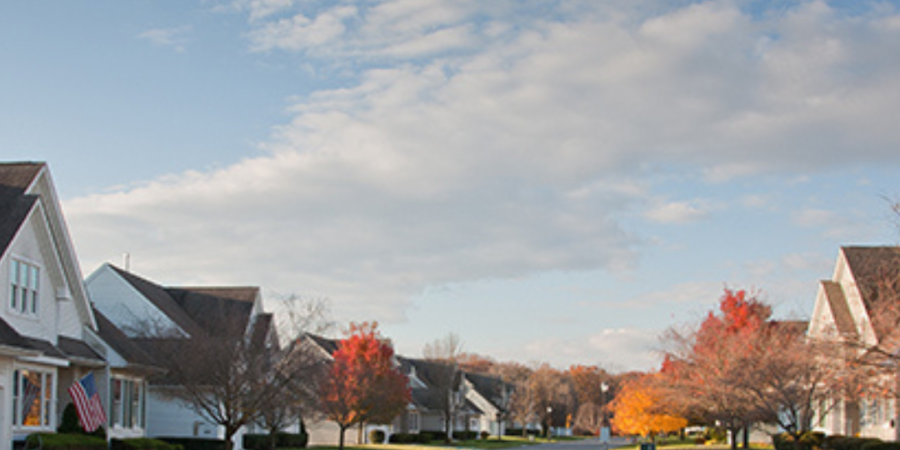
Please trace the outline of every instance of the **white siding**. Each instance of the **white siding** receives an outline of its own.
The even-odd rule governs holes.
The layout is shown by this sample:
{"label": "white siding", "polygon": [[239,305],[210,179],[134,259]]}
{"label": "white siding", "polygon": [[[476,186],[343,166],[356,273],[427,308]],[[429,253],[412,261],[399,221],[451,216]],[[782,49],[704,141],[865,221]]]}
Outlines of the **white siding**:
{"label": "white siding", "polygon": [[121,277],[108,264],[104,264],[85,281],[91,300],[97,309],[127,334],[133,334],[135,328],[139,329],[148,323],[165,327],[176,327],[178,326],[156,308],[130,284]]}
{"label": "white siding", "polygon": [[150,386],[146,410],[148,419],[147,424],[147,435],[153,437],[190,437],[213,438],[222,438],[223,434],[217,425],[206,422],[201,419],[191,410],[178,401],[165,398],[158,393],[157,389]]}

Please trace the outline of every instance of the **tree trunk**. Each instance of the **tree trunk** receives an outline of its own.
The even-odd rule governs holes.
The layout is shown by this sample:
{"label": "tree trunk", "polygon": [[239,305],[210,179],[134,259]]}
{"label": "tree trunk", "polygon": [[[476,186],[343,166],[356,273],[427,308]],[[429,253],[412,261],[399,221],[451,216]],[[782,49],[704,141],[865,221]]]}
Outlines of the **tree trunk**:
{"label": "tree trunk", "polygon": [[224,426],[225,430],[224,439],[225,450],[232,450],[234,445],[233,444],[232,439],[238,430],[238,428],[231,426]]}
{"label": "tree trunk", "polygon": [[750,426],[746,425],[743,430],[743,444],[742,442],[743,449],[749,449],[750,447],[750,442],[749,444],[750,438],[749,439],[750,430]]}
{"label": "tree trunk", "polygon": [[358,429],[357,441],[357,445],[362,445],[363,443],[363,435],[364,423],[360,421]]}
{"label": "tree trunk", "polygon": [[741,429],[738,427],[734,427],[729,429],[728,430],[730,434],[730,446],[731,450],[737,450],[738,446],[737,437],[737,432]]}
{"label": "tree trunk", "polygon": [[339,450],[344,450],[345,440],[345,432],[347,428],[348,427],[342,424],[339,424]]}
{"label": "tree trunk", "polygon": [[449,412],[445,409],[442,414],[444,419],[444,441],[447,445],[451,442],[450,435],[450,431],[451,421]]}
{"label": "tree trunk", "polygon": [[268,449],[271,450],[275,450],[276,446],[277,430],[269,430],[268,443]]}

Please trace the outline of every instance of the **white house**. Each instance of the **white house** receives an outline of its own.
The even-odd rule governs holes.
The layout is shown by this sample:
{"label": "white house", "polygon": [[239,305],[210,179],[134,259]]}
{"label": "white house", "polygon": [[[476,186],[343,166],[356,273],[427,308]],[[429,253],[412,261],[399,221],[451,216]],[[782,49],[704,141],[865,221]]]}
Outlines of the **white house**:
{"label": "white house", "polygon": [[56,430],[63,407],[72,401],[66,391],[74,381],[90,372],[95,372],[99,391],[105,397],[105,363],[97,325],[84,288],[78,263],[47,166],[42,163],[25,162],[21,163],[0,163],[0,283],[3,287],[0,291],[0,448],[12,448],[12,441],[23,439],[28,433]]}
{"label": "white house", "polygon": [[[133,341],[149,326],[173,330],[186,337],[208,334],[213,336],[219,314],[211,314],[212,310],[223,311],[231,319],[241,320],[248,325],[264,318],[267,329],[271,323],[271,315],[264,312],[259,287],[165,287],[134,274],[109,264],[104,264],[87,278],[86,285],[95,306],[107,319]],[[145,398],[146,406],[146,434],[151,437],[191,437],[220,439],[225,435],[222,427],[208,421],[181,402],[161,394],[163,390],[174,388],[154,381],[149,384]],[[246,428],[234,437],[235,448],[240,450],[242,436]],[[142,347],[150,356],[156,358],[151,347]],[[120,379],[123,386],[127,385],[129,378],[123,374]],[[114,382],[120,376],[112,369]],[[130,418],[134,424],[134,411]]]}
{"label": "white house", "polygon": [[507,414],[512,387],[510,384],[497,377],[479,374],[464,372],[462,380],[466,399],[477,408],[478,414],[471,418],[470,429],[479,432],[487,432],[493,436],[501,436],[505,434]]}
{"label": "white house", "polygon": [[[891,337],[878,324],[878,318],[872,315],[884,310],[877,307],[881,300],[897,302],[898,298],[885,297],[887,287],[900,281],[900,247],[841,247],[832,278],[820,282],[815,305],[807,333],[810,339],[839,340],[847,339],[865,344],[860,348],[876,345],[883,339]],[[873,437],[891,441],[898,440],[898,417],[896,398],[836,396],[830,403],[820,405],[817,429],[828,434]]]}

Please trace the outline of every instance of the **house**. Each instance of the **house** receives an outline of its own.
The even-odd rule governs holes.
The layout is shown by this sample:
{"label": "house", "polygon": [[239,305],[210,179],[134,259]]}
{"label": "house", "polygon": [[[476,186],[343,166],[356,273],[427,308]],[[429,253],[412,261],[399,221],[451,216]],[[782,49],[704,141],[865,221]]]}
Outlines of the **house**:
{"label": "house", "polygon": [[98,333],[103,354],[107,363],[105,382],[107,389],[105,408],[107,417],[107,437],[111,439],[120,439],[145,437],[147,428],[146,403],[147,381],[150,377],[164,372],[155,360],[99,311],[94,308],[94,316],[98,325]]}
{"label": "house", "polygon": [[469,429],[479,433],[486,432],[493,436],[503,436],[506,430],[507,410],[513,388],[511,384],[505,382],[500,378],[488,375],[463,372],[462,380],[463,384],[463,390],[469,403],[473,405],[478,413],[470,418]]}
{"label": "house", "polygon": [[[160,352],[160,344],[167,338],[216,337],[240,328],[253,341],[273,343],[278,341],[271,314],[264,312],[259,287],[165,287],[110,264],[104,264],[87,278],[86,287],[101,317],[122,331],[123,336],[116,336],[111,342],[127,341],[136,346],[152,361],[160,362],[166,355]],[[178,389],[165,376],[152,378],[145,394],[139,393],[146,405],[146,435],[152,437],[192,437],[220,439],[225,435],[222,427],[205,419],[183,403],[165,394],[167,390]],[[138,368],[144,355],[123,348],[119,353],[126,361],[126,367]],[[242,433],[247,431],[246,427],[234,437],[235,448],[240,449]],[[116,359],[119,364],[111,367],[113,384],[118,378],[117,369],[123,363]],[[121,377],[121,386],[127,386],[129,379]],[[131,416],[122,416],[123,421],[134,420],[133,412]],[[116,430],[115,422],[111,429]]]}
{"label": "house", "polygon": [[77,379],[94,372],[101,397],[107,402],[106,364],[100,330],[83,285],[79,266],[47,164],[34,162],[0,163],[0,283],[4,284],[0,292],[0,449],[10,449],[13,443],[34,432],[54,432],[59,423],[61,412],[72,401],[67,390]]}
{"label": "house", "polygon": [[[394,433],[447,433],[444,412],[449,401],[452,406],[450,433],[468,431],[479,435],[483,430],[495,436],[505,433],[506,413],[512,386],[498,378],[482,374],[469,373],[459,370],[456,366],[424,359],[410,358],[395,354],[395,365],[408,377],[411,394],[411,400],[405,413],[395,419],[392,424],[385,426],[372,426],[368,428],[380,428],[389,436]],[[337,441],[337,427],[319,417],[307,425],[310,435],[310,443],[331,444]],[[330,360],[339,345],[339,341],[308,333],[304,339],[307,344],[313,346],[323,359]]]}
{"label": "house", "polygon": [[[810,339],[855,342],[860,350],[846,350],[864,353],[864,349],[879,345],[890,351],[896,350],[896,323],[897,315],[900,311],[900,259],[900,247],[841,247],[831,279],[820,281],[815,305],[807,332]],[[839,396],[827,404],[820,405],[816,426],[819,431],[838,435],[875,437],[885,440],[898,440],[898,411],[896,398],[858,397]]]}

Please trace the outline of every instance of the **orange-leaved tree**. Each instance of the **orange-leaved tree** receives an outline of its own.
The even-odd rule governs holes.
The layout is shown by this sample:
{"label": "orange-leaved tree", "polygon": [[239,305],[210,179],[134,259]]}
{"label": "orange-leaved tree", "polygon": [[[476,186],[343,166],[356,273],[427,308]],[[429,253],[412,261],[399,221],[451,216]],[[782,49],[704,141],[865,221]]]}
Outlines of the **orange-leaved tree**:
{"label": "orange-leaved tree", "polygon": [[686,426],[688,422],[685,418],[669,413],[660,408],[664,398],[657,385],[658,374],[647,374],[624,382],[610,407],[613,412],[612,426],[617,433],[637,435],[654,438],[657,434],[662,433],[677,431]]}
{"label": "orange-leaved tree", "polygon": [[320,405],[325,416],[337,423],[340,429],[339,448],[344,449],[345,431],[355,424],[372,423],[390,423],[393,419],[404,411],[410,400],[410,391],[407,378],[393,363],[393,350],[388,340],[384,339],[377,330],[377,323],[351,324],[347,337],[339,342],[338,349],[332,354],[333,360],[329,374],[322,384],[320,396]]}

